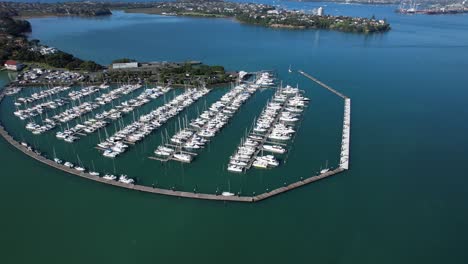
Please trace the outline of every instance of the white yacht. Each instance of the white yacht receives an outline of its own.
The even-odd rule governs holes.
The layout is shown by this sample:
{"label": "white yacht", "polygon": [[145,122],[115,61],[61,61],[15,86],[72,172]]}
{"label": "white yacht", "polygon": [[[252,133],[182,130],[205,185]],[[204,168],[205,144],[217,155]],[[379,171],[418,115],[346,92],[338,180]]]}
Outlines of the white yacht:
{"label": "white yacht", "polygon": [[126,175],[120,175],[119,180],[117,181],[128,184],[133,184],[134,182],[135,181],[131,178],[130,178]]}
{"label": "white yacht", "polygon": [[263,161],[267,162],[268,166],[272,167],[276,167],[280,164],[279,163],[275,158],[273,155],[268,155],[264,156],[261,156],[257,157],[258,162],[259,161]]}
{"label": "white yacht", "polygon": [[115,152],[111,150],[106,150],[103,154],[103,156],[111,158],[115,158],[118,154],[118,152]]}
{"label": "white yacht", "polygon": [[243,167],[237,165],[233,165],[232,164],[228,165],[228,166],[227,170],[231,172],[241,173],[243,171]]}
{"label": "white yacht", "polygon": [[154,152],[154,154],[161,156],[169,156],[172,154],[168,152],[162,150],[156,149]]}
{"label": "white yacht", "polygon": [[273,153],[277,153],[282,154],[286,153],[286,149],[280,146],[276,145],[264,145],[263,148],[263,150],[268,151]]}
{"label": "white yacht", "polygon": [[187,154],[179,153],[175,154],[174,155],[174,159],[175,159],[182,162],[190,163],[192,160],[192,156]]}
{"label": "white yacht", "polygon": [[263,160],[258,159],[254,161],[252,165],[257,168],[261,168],[265,169],[268,168],[268,162]]}
{"label": "white yacht", "polygon": [[103,179],[110,180],[115,180],[118,178],[114,175],[110,174],[107,174],[103,176]]}
{"label": "white yacht", "polygon": [[289,140],[291,137],[287,135],[283,134],[275,133],[273,133],[269,135],[268,138],[276,140],[285,141],[285,140]]}
{"label": "white yacht", "polygon": [[75,170],[82,172],[85,171],[85,168],[78,166],[74,168],[76,169]]}
{"label": "white yacht", "polygon": [[247,163],[239,160],[231,160],[230,163],[232,165],[241,166],[239,167],[244,167],[248,165]]}

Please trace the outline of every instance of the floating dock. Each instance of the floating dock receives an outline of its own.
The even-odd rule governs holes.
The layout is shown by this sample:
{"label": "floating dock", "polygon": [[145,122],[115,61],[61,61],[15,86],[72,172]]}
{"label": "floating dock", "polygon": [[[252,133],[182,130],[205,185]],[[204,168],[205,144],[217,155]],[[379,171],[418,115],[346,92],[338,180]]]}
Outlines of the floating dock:
{"label": "floating dock", "polygon": [[[265,134],[261,135],[262,134],[253,134],[262,137],[262,140],[256,141],[260,143],[259,144],[256,148],[256,149],[250,160],[247,164],[247,165],[244,169],[244,171],[250,169],[252,166],[258,155],[263,149],[264,144],[267,142],[269,136],[274,128],[275,124],[277,124],[283,112],[287,105],[286,101],[282,106],[280,110],[278,112],[270,127]],[[273,142],[271,143],[277,144],[281,144],[285,145],[287,144],[277,142]]]}

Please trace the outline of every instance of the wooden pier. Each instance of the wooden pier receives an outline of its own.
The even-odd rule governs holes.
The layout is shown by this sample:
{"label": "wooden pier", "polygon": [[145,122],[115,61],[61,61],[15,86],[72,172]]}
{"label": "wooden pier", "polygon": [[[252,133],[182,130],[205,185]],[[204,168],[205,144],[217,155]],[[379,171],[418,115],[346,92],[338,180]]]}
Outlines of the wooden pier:
{"label": "wooden pier", "polygon": [[[169,156],[164,158],[151,156],[148,158],[155,160],[161,161],[162,162],[166,162],[170,160],[172,160],[182,162],[190,163],[191,161],[185,162],[187,161],[182,161],[174,158],[174,155],[178,153],[187,154],[193,157],[197,156],[198,154],[194,152],[184,151],[183,148],[184,143],[178,144],[177,145],[170,143],[165,143],[164,146],[169,148],[173,148],[175,151],[170,154]],[[193,132],[193,135],[188,138],[185,142],[190,142],[193,138],[193,137],[197,136],[197,132],[198,132],[207,128],[209,121],[207,121],[202,127],[198,128],[194,128],[189,125],[185,128],[180,131],[185,130]],[[223,107],[221,107],[217,113],[221,113],[226,109],[228,105],[231,105],[233,101],[238,97],[234,96],[231,100],[226,103]],[[208,145],[211,140],[211,138],[203,138],[207,140],[205,146],[207,143]],[[229,118],[231,118],[238,112],[236,112],[229,116]],[[200,119],[200,115],[196,117]]]}
{"label": "wooden pier", "polygon": [[135,184],[127,184],[112,180],[103,179],[102,177],[90,175],[89,173],[80,172],[76,170],[57,163],[43,156],[38,154],[33,151],[29,150],[18,142],[0,125],[0,135],[9,143],[22,152],[38,161],[55,168],[73,175],[105,184],[132,190],[143,192],[187,198],[198,199],[222,201],[245,202],[256,202],[264,200],[271,197],[294,189],[341,172],[345,170],[341,168],[296,182],[286,186],[275,189],[271,191],[254,196],[225,196],[214,194],[189,192],[165,189]]}
{"label": "wooden pier", "polygon": [[282,106],[277,115],[273,121],[272,124],[265,134],[261,135],[259,134],[255,134],[255,135],[263,137],[262,140],[258,141],[259,145],[257,146],[255,151],[244,170],[247,170],[251,168],[256,159],[258,155],[263,149],[264,144],[268,141],[268,137],[271,133],[274,127],[278,122],[283,112],[287,105],[287,100]]}

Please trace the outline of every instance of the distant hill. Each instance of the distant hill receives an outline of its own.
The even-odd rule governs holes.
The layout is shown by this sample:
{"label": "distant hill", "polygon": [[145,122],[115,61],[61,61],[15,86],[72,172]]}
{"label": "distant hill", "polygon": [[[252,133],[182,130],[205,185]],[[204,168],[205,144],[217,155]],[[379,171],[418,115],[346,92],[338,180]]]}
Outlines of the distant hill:
{"label": "distant hill", "polygon": [[[327,2],[348,3],[372,4],[398,4],[403,3],[401,2],[408,3],[412,1],[409,0],[402,1],[400,0],[327,0]],[[444,5],[449,4],[462,3],[465,1],[455,0],[415,0],[417,1],[413,1],[415,4],[427,5],[440,4]],[[314,0],[289,0],[287,1],[298,2],[322,2],[324,1]]]}

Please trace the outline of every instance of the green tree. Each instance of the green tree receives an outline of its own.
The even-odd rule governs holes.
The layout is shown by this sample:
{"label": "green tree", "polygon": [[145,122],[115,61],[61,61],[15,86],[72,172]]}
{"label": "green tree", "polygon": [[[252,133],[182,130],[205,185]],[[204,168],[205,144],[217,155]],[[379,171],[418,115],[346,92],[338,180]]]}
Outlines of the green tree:
{"label": "green tree", "polygon": [[136,60],[127,58],[121,58],[119,59],[113,60],[112,63],[123,63],[136,62]]}

